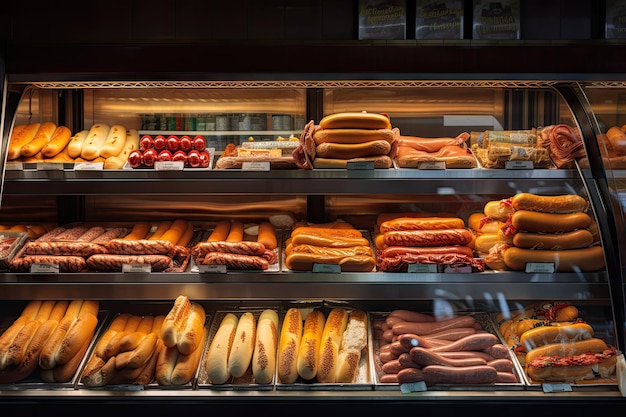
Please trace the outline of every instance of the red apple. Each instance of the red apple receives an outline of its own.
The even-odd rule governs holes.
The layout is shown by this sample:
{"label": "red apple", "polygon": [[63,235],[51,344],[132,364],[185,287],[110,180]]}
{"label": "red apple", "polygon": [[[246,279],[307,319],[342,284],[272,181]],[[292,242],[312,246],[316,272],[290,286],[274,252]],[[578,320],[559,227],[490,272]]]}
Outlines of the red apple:
{"label": "red apple", "polygon": [[164,136],[160,135],[159,135],[154,138],[154,149],[157,149],[155,150],[160,151],[166,148],[167,142]]}
{"label": "red apple", "polygon": [[151,167],[155,164],[154,163],[158,158],[158,154],[157,152],[154,148],[146,150],[143,154],[143,162],[146,166]]}
{"label": "red apple", "polygon": [[186,152],[190,151],[193,147],[192,139],[189,136],[185,135],[180,137],[179,142],[179,148],[184,151]]}
{"label": "red apple", "polygon": [[167,149],[173,153],[176,152],[179,148],[179,139],[176,135],[172,135],[167,138]]}

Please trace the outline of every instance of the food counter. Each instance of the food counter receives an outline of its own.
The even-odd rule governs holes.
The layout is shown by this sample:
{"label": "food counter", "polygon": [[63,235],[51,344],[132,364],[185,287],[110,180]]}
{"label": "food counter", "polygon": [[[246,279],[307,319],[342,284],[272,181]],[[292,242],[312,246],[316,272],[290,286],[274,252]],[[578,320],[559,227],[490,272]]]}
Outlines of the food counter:
{"label": "food counter", "polygon": [[[606,109],[607,95],[618,101],[623,84],[604,85],[553,80],[437,80],[193,81],[121,81],[66,79],[23,80],[9,73],[3,139],[2,223],[26,235],[19,251],[9,258],[1,275],[3,330],[35,301],[97,300],[100,315],[75,373],[68,382],[45,382],[36,373],[1,385],[0,401],[10,406],[31,403],[88,407],[93,401],[138,406],[232,407],[234,403],[278,409],[296,402],[345,409],[358,402],[365,407],[456,407],[479,402],[496,408],[502,402],[532,403],[530,407],[624,404],[620,385],[625,375],[618,365],[585,378],[530,380],[519,340],[523,333],[506,331],[505,322],[534,320],[537,327],[586,322],[606,347],[595,353],[595,364],[609,357],[621,364],[624,339],[624,302],[623,182],[608,155],[608,127],[621,125],[619,107]],[[328,318],[337,311],[367,315],[367,340],[359,349],[360,377],[346,382],[319,378],[282,379],[278,366],[270,381],[261,383],[240,374],[219,383],[204,365],[195,365],[193,376],[182,381],[120,379],[101,384],[84,376],[102,340],[121,314],[164,319],[175,309],[181,295],[202,308],[204,337],[194,363],[207,364],[222,324],[259,320],[268,309],[277,313],[277,334],[296,310],[299,338],[304,338],[307,317],[317,310]],[[484,380],[394,379],[382,352],[388,341],[382,333],[401,312],[418,313],[425,323],[464,319],[462,327],[483,336],[483,350],[498,344],[510,366],[506,376],[482,368]],[[48,122],[72,132],[58,153],[9,156],[14,130]],[[544,252],[534,243],[512,243],[512,236],[498,236],[511,228],[513,212],[552,216],[539,231],[516,223],[516,228],[558,241]],[[228,233],[212,240],[225,220],[249,251],[265,235],[261,225],[271,224],[277,247],[264,245],[257,258],[227,258],[214,245],[228,246]],[[362,110],[382,120],[372,155],[329,138],[347,129],[361,129]],[[322,236],[340,242],[359,240],[359,250],[325,262],[294,249],[299,240],[318,247]],[[108,157],[81,152],[71,156],[70,143],[87,140],[91,133],[101,138],[100,152],[106,140],[118,136],[134,146]],[[186,139],[192,140],[181,159],[146,160],[146,151],[166,144],[172,141],[171,158]],[[422,228],[419,221],[449,222],[447,236],[407,234],[403,227]],[[75,241],[90,231],[95,237],[81,243],[79,260],[52,258],[69,249],[58,242]],[[204,166],[189,163],[195,137],[204,139],[197,151],[207,151],[210,162]],[[170,242],[159,233],[180,227],[176,240],[156,250],[153,242]],[[326,118],[348,113],[358,124],[346,126]],[[557,320],[555,314],[566,307],[576,308],[575,316]],[[549,227],[562,225],[565,216],[584,222],[567,229]],[[430,243],[400,245],[396,239],[424,239]],[[297,227],[328,229],[310,237]],[[97,237],[118,229],[120,234],[99,243]],[[390,248],[402,247],[403,256],[392,258]],[[147,328],[144,333],[163,335],[159,326]],[[420,352],[420,360],[434,360],[431,352]],[[431,147],[423,153],[412,152],[425,142]],[[496,243],[508,245],[505,252],[492,251]],[[129,157],[134,150],[143,151],[137,161]],[[565,204],[561,209],[547,209],[545,204]],[[506,258],[511,245],[520,253]],[[397,331],[398,338],[417,331]],[[441,249],[420,252],[410,247]],[[134,257],[105,259],[101,255]],[[551,258],[528,258],[540,253]]]}

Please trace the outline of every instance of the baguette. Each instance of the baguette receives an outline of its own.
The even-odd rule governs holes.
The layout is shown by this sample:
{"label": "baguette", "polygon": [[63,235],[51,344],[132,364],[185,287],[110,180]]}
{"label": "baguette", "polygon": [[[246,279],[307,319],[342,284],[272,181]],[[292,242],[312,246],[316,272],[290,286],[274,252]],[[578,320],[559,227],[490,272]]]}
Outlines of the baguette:
{"label": "baguette", "polygon": [[256,319],[252,312],[244,312],[239,318],[232,347],[228,359],[228,369],[231,376],[238,378],[244,375],[249,368],[252,358],[256,335]]}
{"label": "baguette", "polygon": [[346,328],[348,320],[348,311],[342,308],[334,308],[329,313],[325,324],[320,347],[318,372],[316,377],[318,382],[323,383],[332,383],[336,382],[339,349],[340,349],[343,333]]}
{"label": "baguette", "polygon": [[38,131],[32,139],[27,143],[22,146],[20,150],[20,155],[23,157],[32,157],[38,154],[50,140],[57,127],[55,123],[51,122],[43,122],[39,127]]}
{"label": "baguette", "polygon": [[181,331],[186,325],[189,314],[191,310],[191,301],[185,296],[179,295],[174,302],[174,305],[164,319],[161,330],[161,338],[165,346],[169,348],[177,346],[178,341],[178,337]]}
{"label": "baguette", "polygon": [[289,308],[285,315],[282,325],[280,337],[279,341],[277,371],[277,376],[279,381],[284,384],[290,384],[295,382],[298,378],[297,363],[297,359],[302,336],[303,326],[302,316],[300,312],[297,308]]}
{"label": "baguette", "polygon": [[206,369],[209,382],[213,384],[223,384],[231,377],[228,368],[228,359],[233,343],[238,322],[238,317],[232,313],[227,313],[223,318],[217,331],[210,344],[205,364]]}
{"label": "baguette", "polygon": [[64,364],[48,370],[40,370],[40,376],[44,382],[51,382],[62,383],[70,381],[76,373],[81,362],[91,343],[91,339],[86,339],[83,345],[75,355],[69,361]]}
{"label": "baguette", "polygon": [[87,136],[82,145],[80,156],[83,160],[92,161],[99,157],[100,150],[106,139],[110,129],[109,125],[100,123],[101,124],[96,124],[91,127]]}
{"label": "baguette", "polygon": [[348,322],[342,336],[340,351],[337,361],[336,383],[354,383],[356,379],[363,349],[367,346],[367,315],[362,310],[354,310],[349,313]]}
{"label": "baguette", "polygon": [[127,368],[141,368],[149,361],[157,346],[158,335],[152,332],[148,333],[139,332],[135,332],[131,334],[133,335],[137,334],[141,335],[137,344],[133,349],[120,352],[116,357],[116,364],[115,362],[116,369]]}
{"label": "baguette", "polygon": [[117,124],[111,126],[103,143],[99,150],[99,156],[106,158],[116,156],[121,153],[124,148],[127,138],[127,131],[125,127],[121,125]]}
{"label": "baguette", "polygon": [[319,353],[321,340],[325,322],[325,316],[323,312],[319,310],[313,310],[307,316],[304,322],[302,339],[299,347],[297,361],[297,367],[298,375],[305,380],[313,380],[316,376],[319,363]]}
{"label": "baguette", "polygon": [[278,316],[275,310],[267,309],[260,314],[257,324],[256,337],[255,346],[252,359],[252,371],[256,383],[261,384],[268,384],[272,382],[276,368],[276,360],[278,341]]}
{"label": "baguette", "polygon": [[66,148],[72,136],[71,131],[68,127],[64,126],[58,126],[53,133],[50,139],[41,150],[42,155],[47,158],[51,158],[60,153]]}
{"label": "baguette", "polygon": [[41,324],[42,323],[34,319],[26,322],[21,328],[9,346],[5,355],[4,362],[5,360],[4,367],[7,368],[17,367],[23,359],[31,340],[34,336]]}
{"label": "baguette", "polygon": [[[171,375],[171,383],[174,385],[182,385],[188,383],[194,376],[199,364],[202,352],[202,348],[198,348],[188,355],[179,354],[174,368]],[[200,340],[205,341],[206,330],[203,326],[201,333],[199,336]]]}
{"label": "baguette", "polygon": [[7,156],[7,160],[15,160],[21,157],[21,148],[32,140],[35,136],[41,124],[39,123],[30,123],[32,124],[20,125],[16,125],[14,128],[10,139]]}
{"label": "baguette", "polygon": [[20,316],[6,329],[0,337],[0,372],[7,367],[7,356],[10,346],[12,346],[13,342],[24,326],[27,323],[34,320],[25,316]]}
{"label": "baguette", "polygon": [[204,309],[199,303],[191,303],[191,308],[185,322],[184,326],[180,327],[180,331],[177,337],[177,347],[180,353],[184,355],[189,355],[198,349],[200,349],[204,341],[204,327],[206,319],[206,314]]}

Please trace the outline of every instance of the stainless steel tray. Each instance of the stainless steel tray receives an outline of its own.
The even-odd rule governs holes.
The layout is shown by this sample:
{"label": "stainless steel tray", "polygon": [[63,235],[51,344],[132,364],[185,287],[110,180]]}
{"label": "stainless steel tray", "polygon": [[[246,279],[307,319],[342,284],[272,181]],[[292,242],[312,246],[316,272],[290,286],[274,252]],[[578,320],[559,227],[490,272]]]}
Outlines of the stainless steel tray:
{"label": "stainless steel tray", "polygon": [[[513,363],[513,373],[516,377],[518,382],[514,383],[472,384],[439,384],[426,388],[431,391],[442,390],[485,390],[490,391],[496,389],[500,391],[505,390],[525,390],[525,383],[523,377],[523,371],[513,353],[509,351],[509,358]],[[397,391],[402,389],[401,384],[395,383],[384,383],[380,382],[380,377],[385,374],[382,370],[382,363],[379,358],[380,339],[375,336],[376,332],[374,328],[375,321],[385,319],[390,312],[370,312],[371,322],[370,332],[372,339],[370,353],[370,361],[373,367],[371,371],[375,381],[374,390],[381,391],[387,390],[392,391]],[[478,312],[474,313],[470,313],[482,327],[484,330],[497,336],[502,340],[492,319],[487,313]]]}

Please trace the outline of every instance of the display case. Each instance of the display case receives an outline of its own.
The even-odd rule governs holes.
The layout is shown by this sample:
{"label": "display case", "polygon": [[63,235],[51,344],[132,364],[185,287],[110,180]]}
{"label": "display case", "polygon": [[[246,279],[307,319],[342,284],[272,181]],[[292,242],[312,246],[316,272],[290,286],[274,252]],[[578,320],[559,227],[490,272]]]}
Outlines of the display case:
{"label": "display case", "polygon": [[[482,132],[539,130],[554,125],[568,125],[582,137],[583,154],[566,165],[505,164],[489,169],[479,159],[473,168],[449,168],[441,164],[380,169],[369,166],[344,169],[191,169],[135,169],[125,166],[114,170],[79,162],[53,164],[45,161],[3,160],[1,220],[6,223],[113,224],[171,220],[183,217],[208,232],[221,220],[232,219],[255,223],[277,214],[312,223],[345,221],[374,236],[378,216],[385,213],[424,213],[458,217],[469,223],[470,214],[484,212],[486,202],[506,200],[522,192],[543,195],[581,195],[588,201],[598,246],[603,247],[603,267],[589,270],[496,269],[412,269],[401,271],[342,272],[336,269],[297,271],[287,268],[282,258],[277,269],[264,271],[196,270],[191,263],[184,271],[72,272],[0,272],[4,316],[14,314],[29,300],[95,299],[110,313],[130,311],[140,314],[166,311],[181,293],[213,312],[247,309],[346,305],[375,315],[402,308],[437,315],[480,313],[492,317],[532,303],[565,303],[575,305],[584,319],[593,323],[596,334],[621,353],[624,341],[624,253],[623,178],[602,156],[606,145],[601,139],[606,126],[620,124],[620,83],[610,85],[554,79],[521,79],[513,74],[490,80],[469,76],[451,80],[434,77],[364,77],[358,80],[327,76],[304,79],[267,80],[262,77],[227,81],[210,79],[154,81],[119,81],[102,74],[86,77],[75,74],[27,76],[9,73],[3,118],[2,154],[6,156],[12,131],[19,125],[50,120],[78,132],[97,124],[122,125],[143,135],[204,135],[217,160],[228,145],[267,141],[293,136],[300,138],[309,120],[317,124],[326,115],[344,112],[385,113],[403,136],[430,138],[454,137],[467,132],[467,152],[477,157]],[[202,384],[173,389],[153,389],[128,386],[90,390],[79,384],[63,391],[47,385],[23,388],[17,383],[3,387],[0,402],[7,405],[90,406],[100,401],[131,406],[204,408],[261,407],[275,411],[296,403],[322,407],[408,410],[418,406],[454,410],[478,403],[495,410],[507,401],[534,407],[594,407],[598,404],[625,406],[618,381],[624,375],[618,370],[613,381],[587,384],[540,384],[529,382],[519,368],[519,382],[512,385],[446,386],[422,390],[384,388],[374,379],[356,387],[337,385],[292,390],[278,384],[270,389],[208,389]],[[278,236],[289,237],[287,227]]]}

